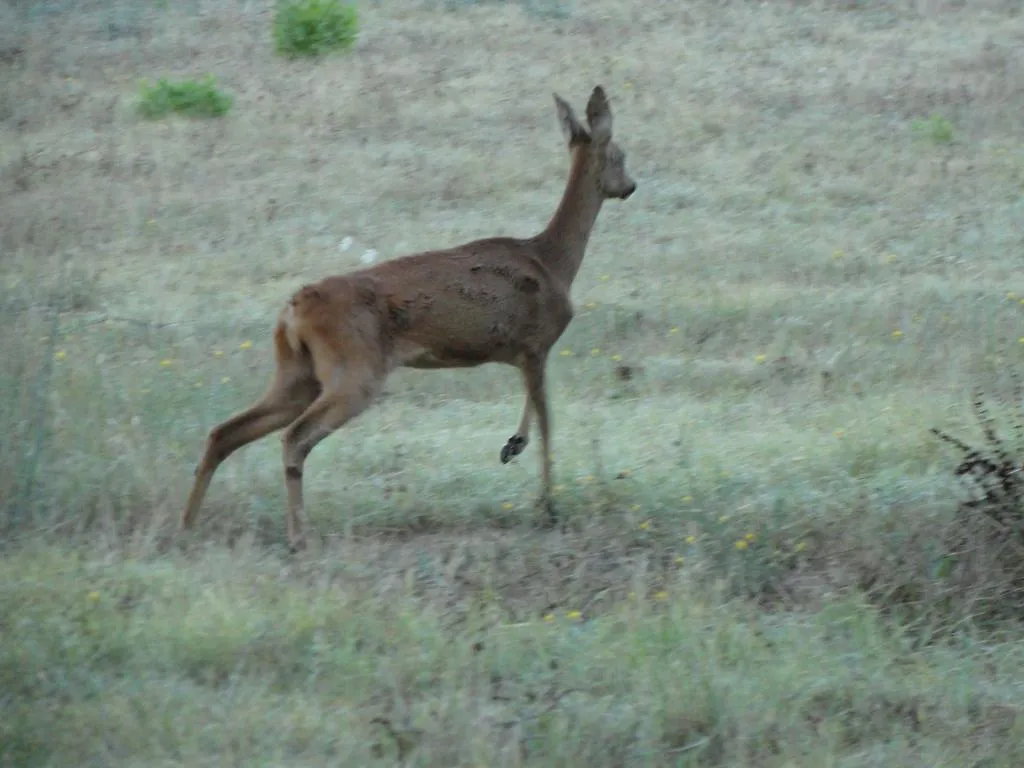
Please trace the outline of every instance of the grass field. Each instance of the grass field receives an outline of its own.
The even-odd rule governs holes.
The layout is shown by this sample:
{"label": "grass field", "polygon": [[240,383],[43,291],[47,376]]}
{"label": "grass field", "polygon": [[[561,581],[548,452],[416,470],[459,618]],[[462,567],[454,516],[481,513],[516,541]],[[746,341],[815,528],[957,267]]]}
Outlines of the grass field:
{"label": "grass field", "polygon": [[[1005,401],[1024,358],[1024,17],[1018,0],[702,0],[359,3],[360,37],[351,51],[313,61],[275,55],[269,2],[13,1],[0,7],[0,386],[0,491],[5,542],[0,553],[0,765],[818,766],[1018,766],[1024,764],[1023,578],[985,548],[959,549],[957,455],[928,431],[933,426],[974,439],[971,390]],[[581,110],[596,83],[606,87],[638,193],[604,206],[573,292],[577,314],[550,361],[557,501],[566,523],[555,531],[538,526],[539,444],[505,467],[497,455],[519,419],[523,388],[513,368],[394,373],[378,405],[316,448],[305,467],[310,549],[294,556],[286,548],[280,442],[271,437],[232,456],[216,475],[195,533],[175,529],[208,429],[257,398],[272,375],[271,331],[281,304],[304,282],[357,267],[370,248],[382,259],[490,235],[530,236],[546,224],[563,190],[569,159],[555,119],[552,90]],[[136,109],[140,81],[210,75],[231,98],[222,117],[143,119]]]}

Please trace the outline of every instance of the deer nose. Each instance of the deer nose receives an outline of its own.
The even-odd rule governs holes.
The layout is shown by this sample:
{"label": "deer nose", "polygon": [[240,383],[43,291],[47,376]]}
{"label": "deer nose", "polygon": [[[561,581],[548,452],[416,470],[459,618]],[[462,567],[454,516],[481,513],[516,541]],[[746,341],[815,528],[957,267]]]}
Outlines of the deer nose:
{"label": "deer nose", "polygon": [[622,200],[628,199],[635,191],[637,187],[636,183],[634,182],[627,188],[622,196]]}

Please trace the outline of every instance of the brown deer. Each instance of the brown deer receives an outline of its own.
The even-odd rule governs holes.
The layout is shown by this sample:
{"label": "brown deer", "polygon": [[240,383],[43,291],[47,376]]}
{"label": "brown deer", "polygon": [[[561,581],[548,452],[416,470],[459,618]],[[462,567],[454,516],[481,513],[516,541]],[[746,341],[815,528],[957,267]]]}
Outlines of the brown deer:
{"label": "brown deer", "polygon": [[287,533],[292,549],[303,546],[303,465],[308,454],[322,440],[366,409],[381,389],[387,375],[398,367],[430,369],[469,367],[491,362],[518,367],[526,388],[526,400],[517,432],[500,451],[503,464],[521,453],[528,445],[532,413],[536,413],[542,444],[542,502],[552,520],[556,519],[551,497],[550,415],[544,379],[548,354],[573,317],[570,290],[604,199],[627,199],[637,188],[625,169],[625,154],[612,140],[612,116],[604,90],[596,86],[586,107],[587,127],[580,123],[570,105],[555,94],[556,111],[571,154],[571,169],[562,200],[545,230],[526,240],[504,237],[478,240],[448,249],[412,254],[301,287],[282,310],[273,336],[277,369],[269,390],[257,404],[211,430],[181,520],[182,530],[191,527],[216,468],[237,449],[283,427],[283,460],[287,494]]}

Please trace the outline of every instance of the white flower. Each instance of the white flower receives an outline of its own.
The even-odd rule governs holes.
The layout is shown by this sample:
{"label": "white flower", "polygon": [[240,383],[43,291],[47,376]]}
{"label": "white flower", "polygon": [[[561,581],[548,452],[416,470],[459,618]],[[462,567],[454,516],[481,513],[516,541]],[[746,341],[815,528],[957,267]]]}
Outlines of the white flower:
{"label": "white flower", "polygon": [[369,264],[373,263],[376,259],[378,254],[375,249],[367,249],[363,254],[361,258],[361,262],[365,264]]}
{"label": "white flower", "polygon": [[349,236],[345,236],[342,240],[339,245],[339,250],[343,252],[348,251],[351,247],[353,243],[353,238]]}

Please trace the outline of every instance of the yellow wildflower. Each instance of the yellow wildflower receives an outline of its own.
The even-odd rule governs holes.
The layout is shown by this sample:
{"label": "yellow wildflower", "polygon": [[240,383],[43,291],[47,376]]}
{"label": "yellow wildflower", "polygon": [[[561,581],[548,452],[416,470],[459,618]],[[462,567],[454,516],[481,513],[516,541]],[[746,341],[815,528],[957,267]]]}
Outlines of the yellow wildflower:
{"label": "yellow wildflower", "polygon": [[667,600],[668,596],[668,592],[663,590],[656,592],[653,596],[655,600]]}
{"label": "yellow wildflower", "polygon": [[54,355],[55,360],[62,360],[66,359],[66,354],[67,354],[65,350],[58,350]]}
{"label": "yellow wildflower", "polygon": [[697,537],[693,535],[688,535],[685,540],[687,544],[693,544],[697,541]]}
{"label": "yellow wildflower", "polygon": [[736,541],[734,545],[737,550],[745,550],[749,547],[749,542],[741,539]]}
{"label": "yellow wildflower", "polygon": [[573,620],[577,620],[581,618],[581,612],[577,610],[573,610],[566,613],[566,618]]}
{"label": "yellow wildflower", "polygon": [[243,342],[242,342],[239,347],[241,350],[245,350],[251,348],[253,344],[252,341],[247,340]]}

